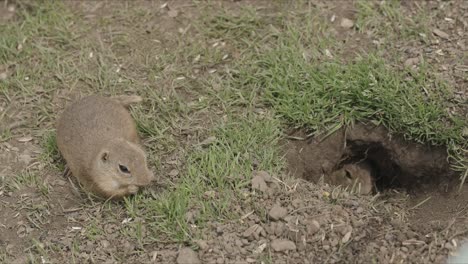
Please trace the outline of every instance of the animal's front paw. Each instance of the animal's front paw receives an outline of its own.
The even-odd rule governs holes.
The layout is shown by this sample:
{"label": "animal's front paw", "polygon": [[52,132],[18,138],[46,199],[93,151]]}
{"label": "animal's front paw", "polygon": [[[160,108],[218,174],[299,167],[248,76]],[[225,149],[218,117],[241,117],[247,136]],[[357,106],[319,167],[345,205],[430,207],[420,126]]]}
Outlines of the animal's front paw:
{"label": "animal's front paw", "polygon": [[130,185],[128,188],[128,192],[131,194],[136,194],[138,191],[138,187],[134,185]]}

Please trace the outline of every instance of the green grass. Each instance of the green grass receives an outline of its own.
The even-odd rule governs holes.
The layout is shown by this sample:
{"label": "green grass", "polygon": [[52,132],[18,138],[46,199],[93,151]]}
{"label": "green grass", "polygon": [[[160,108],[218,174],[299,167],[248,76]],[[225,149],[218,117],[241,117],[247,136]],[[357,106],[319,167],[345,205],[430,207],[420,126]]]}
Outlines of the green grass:
{"label": "green grass", "polygon": [[408,15],[401,6],[401,2],[397,0],[386,1],[381,3],[374,1],[360,0],[356,2],[357,14],[357,18],[356,25],[361,32],[369,31],[379,36],[388,38],[392,41],[397,40],[411,40],[415,38],[427,42],[430,31],[428,26],[430,18],[427,12],[423,9],[419,8],[416,13],[416,15]]}
{"label": "green grass", "polygon": [[[37,88],[34,81],[46,76],[52,78],[56,68],[56,61],[66,53],[66,50],[73,45],[74,36],[67,29],[71,21],[69,12],[59,3],[52,1],[22,2],[21,0],[20,5],[22,7],[18,13],[19,19],[22,22],[18,24],[12,23],[8,23],[0,27],[0,34],[2,37],[0,40],[0,64],[7,65],[16,64],[14,77],[0,83],[0,90],[7,91],[9,95],[18,94],[32,96]],[[47,82],[40,84],[44,90],[49,91],[57,88],[52,86],[53,82]],[[29,64],[32,67],[24,67]]]}
{"label": "green grass", "polygon": [[40,181],[37,174],[34,172],[28,171],[24,171],[20,173],[19,173],[8,182],[8,187],[9,185],[10,189],[15,189],[19,190],[23,188],[24,187],[35,187],[39,185]]}
{"label": "green grass", "polygon": [[386,126],[391,132],[402,134],[409,140],[436,145],[446,145],[449,149],[449,153],[453,158],[453,165],[462,171],[466,170],[466,158],[456,150],[466,149],[466,141],[462,135],[462,130],[467,124],[463,118],[450,115],[445,110],[451,97],[451,91],[447,85],[433,74],[429,66],[423,64],[418,71],[408,70],[396,70],[371,53],[363,54],[352,61],[344,62],[338,58],[333,60],[314,64],[305,60],[302,51],[310,39],[316,37],[320,44],[320,35],[307,35],[313,32],[301,30],[291,24],[283,26],[286,30],[272,38],[264,38],[262,43],[256,44],[267,48],[244,53],[243,59],[233,66],[236,70],[227,83],[232,89],[227,91],[234,97],[254,91],[258,101],[271,107],[279,118],[287,124],[308,129],[314,133],[329,132],[358,121],[369,121]]}
{"label": "green grass", "polygon": [[56,136],[56,132],[54,131],[48,131],[43,134],[41,141],[41,146],[43,150],[43,151],[40,158],[43,162],[53,164],[57,161],[60,160],[60,153],[57,145]]}
{"label": "green grass", "polygon": [[97,220],[95,220],[88,225],[87,226],[85,230],[86,230],[86,234],[85,234],[88,240],[95,241],[97,237],[101,236],[104,234],[104,230],[101,229],[99,223],[98,225]]}
{"label": "green grass", "polygon": [[[250,180],[255,160],[259,161],[258,169],[270,171],[275,174],[282,166],[277,147],[277,142],[280,135],[279,123],[271,119],[259,120],[252,114],[241,119],[235,116],[225,124],[221,124],[212,131],[217,140],[207,147],[196,147],[192,150],[187,159],[187,168],[180,182],[155,198],[148,195],[142,194],[125,200],[125,206],[130,217],[146,219],[152,233],[151,238],[157,239],[157,234],[162,231],[172,240],[184,241],[199,236],[196,232],[191,231],[186,221],[186,213],[191,210],[196,211],[198,215],[195,219],[196,225],[201,227],[208,221],[215,219],[233,219],[239,215],[232,211],[233,202],[241,198],[240,191],[248,187]],[[134,227],[134,234],[138,233],[138,222]],[[215,195],[206,195],[211,192]],[[151,219],[158,219],[156,222]]]}
{"label": "green grass", "polygon": [[7,130],[0,131],[0,142],[4,142],[7,141],[12,138],[11,131],[7,129]]}

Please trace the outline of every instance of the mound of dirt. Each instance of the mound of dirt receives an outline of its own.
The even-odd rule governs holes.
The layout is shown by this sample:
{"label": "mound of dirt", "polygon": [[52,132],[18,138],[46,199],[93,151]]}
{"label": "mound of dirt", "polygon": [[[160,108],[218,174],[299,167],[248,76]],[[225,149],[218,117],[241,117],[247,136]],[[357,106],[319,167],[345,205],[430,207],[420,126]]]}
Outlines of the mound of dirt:
{"label": "mound of dirt", "polygon": [[434,147],[406,141],[399,137],[391,136],[385,128],[380,126],[367,125],[360,123],[351,128],[342,129],[326,138],[306,138],[304,131],[297,131],[292,134],[292,138],[305,140],[290,140],[285,145],[286,158],[289,164],[290,171],[296,176],[310,181],[318,182],[322,176],[326,182],[330,182],[330,175],[335,171],[350,163],[367,162],[373,167],[376,187],[379,192],[389,188],[411,190],[427,184],[435,185],[444,183],[453,180],[455,174],[451,171],[447,159],[446,149],[442,147]]}
{"label": "mound of dirt", "polygon": [[454,248],[450,239],[439,230],[434,230],[428,234],[413,229],[404,216],[405,209],[402,203],[403,196],[385,201],[369,196],[356,196],[344,190],[326,185],[318,185],[299,179],[292,179],[287,182],[275,180],[267,184],[268,188],[251,195],[251,206],[242,208],[246,213],[240,220],[225,224],[213,224],[202,240],[198,242],[200,259],[205,263],[269,263],[327,263],[444,263],[450,250]]}

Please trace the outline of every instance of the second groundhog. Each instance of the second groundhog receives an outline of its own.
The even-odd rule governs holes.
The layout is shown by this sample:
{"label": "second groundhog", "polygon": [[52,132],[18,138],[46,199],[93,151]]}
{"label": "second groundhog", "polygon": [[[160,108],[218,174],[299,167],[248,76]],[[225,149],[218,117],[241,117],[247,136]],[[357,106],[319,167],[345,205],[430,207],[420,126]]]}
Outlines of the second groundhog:
{"label": "second groundhog", "polygon": [[367,162],[359,162],[361,163],[351,164],[353,163],[343,165],[343,167],[331,173],[330,178],[331,183],[335,185],[340,185],[344,187],[352,187],[356,190],[361,194],[369,194],[372,192],[374,184],[374,179],[372,173],[372,169],[371,165]]}
{"label": "second groundhog", "polygon": [[121,96],[108,98],[94,95],[85,97],[66,108],[59,120],[57,126],[57,142],[59,150],[64,158],[73,176],[77,178],[83,187],[89,191],[102,197],[114,199],[136,193],[140,187],[148,185],[154,178],[153,173],[148,169],[146,156],[137,133],[136,125],[127,108],[130,104],[142,101],[140,96]]}

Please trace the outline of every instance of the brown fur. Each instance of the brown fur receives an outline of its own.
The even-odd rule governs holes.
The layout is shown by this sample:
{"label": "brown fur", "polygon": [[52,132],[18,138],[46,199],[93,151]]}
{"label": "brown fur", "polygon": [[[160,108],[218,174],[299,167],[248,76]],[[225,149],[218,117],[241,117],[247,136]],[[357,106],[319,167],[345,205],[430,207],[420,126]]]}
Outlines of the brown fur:
{"label": "brown fur", "polygon": [[332,184],[336,185],[340,185],[344,187],[354,187],[362,194],[370,194],[373,189],[374,181],[372,175],[372,169],[370,165],[366,162],[361,162],[356,164],[345,164],[342,168],[335,171],[330,175],[330,180]]}
{"label": "brown fur", "polygon": [[[92,95],[84,98],[67,107],[58,121],[57,128],[57,141],[58,147],[72,173],[78,180],[84,188],[104,198],[120,198],[137,192],[140,187],[148,185],[154,178],[153,173],[148,169],[145,152],[140,144],[135,122],[126,108],[132,103],[141,102],[141,96],[121,96],[109,98]],[[126,167],[130,173],[125,172]]]}

